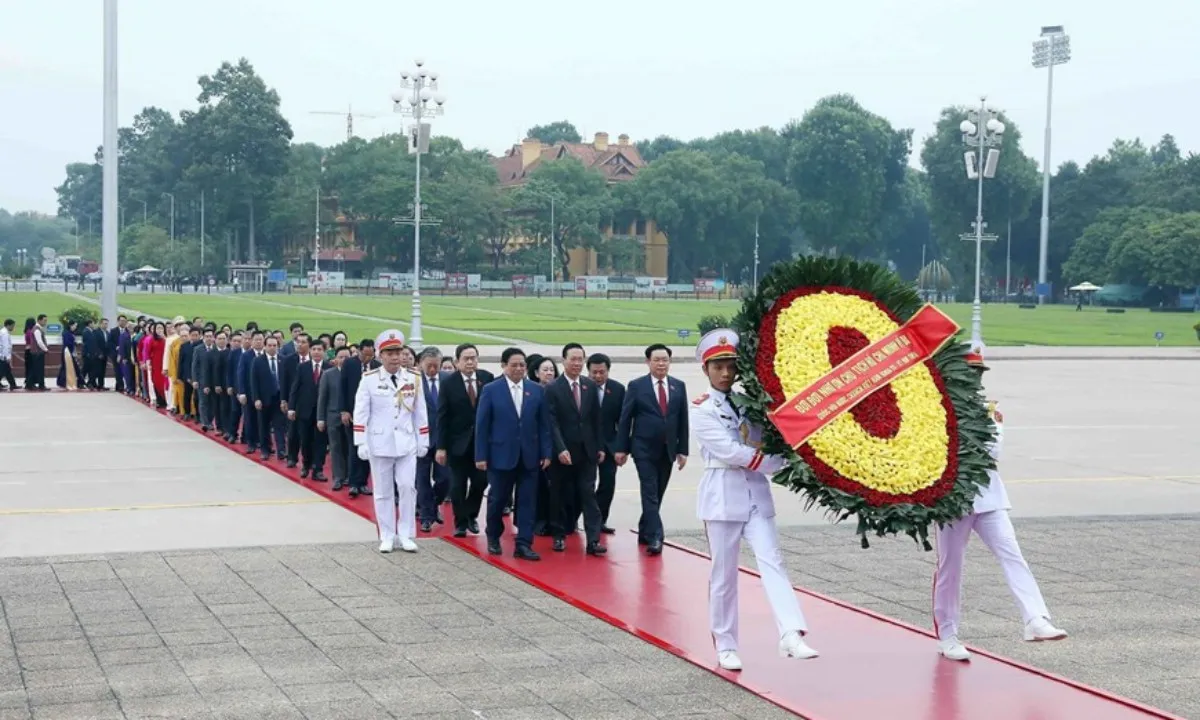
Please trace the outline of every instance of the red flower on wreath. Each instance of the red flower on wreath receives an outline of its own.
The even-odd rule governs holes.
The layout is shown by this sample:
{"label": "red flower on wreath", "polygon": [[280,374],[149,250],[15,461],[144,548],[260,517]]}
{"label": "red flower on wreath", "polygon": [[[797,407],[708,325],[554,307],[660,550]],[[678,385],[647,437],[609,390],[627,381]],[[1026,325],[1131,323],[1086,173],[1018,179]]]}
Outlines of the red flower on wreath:
{"label": "red flower on wreath", "polygon": [[[957,477],[959,440],[956,414],[942,377],[932,360],[925,360],[925,365],[939,393],[946,417],[947,455],[944,471],[936,481],[927,487],[909,494],[894,494],[878,491],[843,475],[821,459],[806,442],[795,450],[823,484],[862,498],[871,506],[879,506],[908,503],[932,506],[953,488]],[[902,321],[872,295],[850,288],[826,286],[796,288],[779,297],[763,319],[758,331],[759,341],[755,362],[755,371],[759,383],[772,401],[771,408],[775,409],[788,400],[775,369],[777,326],[780,313],[798,298],[823,292],[854,296],[870,302],[899,326]],[[868,434],[881,439],[891,439],[900,431],[903,419],[893,387],[888,385],[876,391],[849,411],[855,420]],[[830,365],[835,367],[871,342],[859,329],[843,326],[829,328],[826,344]]]}

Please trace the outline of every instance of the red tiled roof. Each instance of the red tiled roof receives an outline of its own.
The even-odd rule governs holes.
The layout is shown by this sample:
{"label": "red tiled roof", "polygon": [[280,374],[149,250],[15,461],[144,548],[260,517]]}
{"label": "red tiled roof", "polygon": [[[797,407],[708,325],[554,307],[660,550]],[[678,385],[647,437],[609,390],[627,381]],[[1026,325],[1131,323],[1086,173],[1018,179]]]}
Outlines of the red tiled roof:
{"label": "red tiled roof", "polygon": [[646,164],[634,144],[608,144],[604,150],[599,150],[593,143],[573,143],[561,142],[551,145],[541,145],[539,156],[523,168],[523,144],[516,144],[502,156],[491,158],[502,185],[520,185],[542,162],[549,162],[567,156],[574,157],[585,165],[601,172],[609,182],[620,182],[630,180]]}

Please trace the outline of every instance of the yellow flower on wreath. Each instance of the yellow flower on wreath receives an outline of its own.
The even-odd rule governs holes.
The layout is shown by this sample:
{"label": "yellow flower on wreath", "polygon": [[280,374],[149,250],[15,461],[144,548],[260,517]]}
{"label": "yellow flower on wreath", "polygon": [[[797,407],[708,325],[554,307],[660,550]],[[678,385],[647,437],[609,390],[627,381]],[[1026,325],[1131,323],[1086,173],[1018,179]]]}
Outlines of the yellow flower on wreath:
{"label": "yellow flower on wreath", "polygon": [[[808,446],[821,460],[844,477],[876,491],[896,495],[912,494],[935,484],[947,469],[949,442],[946,413],[941,392],[923,362],[890,383],[902,418],[898,433],[890,439],[873,437],[846,411],[807,440]],[[856,328],[873,343],[900,327],[872,301],[831,291],[798,297],[777,316],[774,369],[786,397],[792,397],[831,371],[827,343],[830,329],[837,326]]]}

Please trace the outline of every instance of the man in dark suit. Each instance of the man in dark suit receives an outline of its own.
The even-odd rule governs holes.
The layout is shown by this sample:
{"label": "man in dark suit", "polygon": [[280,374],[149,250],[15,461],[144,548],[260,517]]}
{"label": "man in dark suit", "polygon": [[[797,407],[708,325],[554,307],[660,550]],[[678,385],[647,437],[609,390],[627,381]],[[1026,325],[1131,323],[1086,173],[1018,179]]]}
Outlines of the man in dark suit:
{"label": "man in dark suit", "polygon": [[[298,456],[302,459],[300,478],[307,478],[311,472],[313,482],[323,482],[327,479],[323,472],[326,453],[326,435],[317,431],[317,416],[318,393],[321,373],[327,368],[324,362],[324,344],[320,341],[315,341],[307,348],[309,359],[299,364],[292,377],[287,407],[287,416],[296,430],[298,438]],[[285,358],[285,363],[292,358]]]}
{"label": "man in dark suit", "polygon": [[122,314],[118,316],[117,325],[108,331],[107,344],[107,361],[113,364],[115,388],[117,392],[124,392],[126,387],[121,360],[121,347],[120,343],[121,337],[128,323],[127,317]]}
{"label": "man in dark suit", "polygon": [[192,360],[196,349],[201,343],[201,328],[193,325],[186,330],[187,334],[180,338],[179,364],[177,370],[177,378],[183,385],[183,408],[178,411],[180,416],[186,421],[197,419],[198,413],[195,390],[192,379]]}
{"label": "man in dark suit", "polygon": [[347,484],[348,448],[351,444],[351,425],[343,422],[341,410],[343,404],[341,394],[343,381],[342,376],[342,368],[350,354],[349,348],[344,346],[335,350],[330,366],[320,374],[316,415],[318,432],[325,434],[334,482],[331,489],[336,492],[344,488]]}
{"label": "man in dark suit", "polygon": [[97,381],[97,372],[104,362],[107,333],[93,327],[92,321],[88,320],[84,322],[84,328],[82,332],[83,356],[83,377],[80,384],[92,389],[97,389],[103,382],[103,375]]}
{"label": "man in dark suit", "polygon": [[224,435],[226,442],[235,443],[238,439],[238,433],[242,415],[242,409],[237,396],[238,376],[243,354],[243,335],[241,331],[234,331],[229,343],[229,349],[225,364],[224,382],[227,401],[225,420],[223,424]]}
{"label": "man in dark suit", "polygon": [[[252,378],[255,362],[263,353],[265,338],[264,334],[258,330],[253,330],[250,337],[250,348],[244,351],[239,364],[237,392],[239,403],[243,411],[243,439],[247,446],[246,454],[253,454],[258,448],[260,443],[258,413],[253,400],[252,389]],[[269,441],[269,437],[264,440]]]}
{"label": "man in dark suit", "polygon": [[281,362],[277,356],[278,348],[278,340],[272,336],[265,341],[263,354],[254,359],[250,377],[251,394],[254,408],[257,414],[260,457],[264,460],[270,459],[272,450],[272,435],[275,439],[274,448],[278,456],[283,457],[283,448],[285,441],[285,430],[283,422],[280,377],[280,368]]}
{"label": "man in dark suit", "polygon": [[190,374],[197,411],[202,431],[208,432],[212,422],[214,397],[212,387],[212,367],[209,355],[215,353],[215,341],[214,332],[206,328],[203,332],[202,342],[193,349],[192,356],[192,365]]}
{"label": "man in dark suit", "polygon": [[616,445],[616,463],[622,466],[632,454],[638,475],[642,509],[638,531],[640,544],[646,545],[651,556],[661,554],[664,532],[660,512],[661,501],[668,484],[673,463],[682,469],[687,462],[689,432],[686,387],[683,382],[668,375],[671,361],[671,350],[663,344],[653,344],[646,348],[645,353],[649,374],[632,380],[628,385],[619,421]]}
{"label": "man in dark suit", "polygon": [[297,464],[299,456],[300,440],[299,428],[293,420],[289,406],[291,389],[297,377],[298,368],[301,364],[310,362],[310,350],[313,339],[307,333],[293,331],[293,352],[289,354],[279,352],[280,366],[280,378],[283,404],[282,411],[287,414],[286,446],[287,468],[294,468]]}
{"label": "man in dark suit", "polygon": [[504,507],[516,487],[516,520],[518,532],[514,557],[527,560],[540,560],[540,556],[532,549],[536,504],[538,470],[548,468],[553,450],[552,446],[549,409],[540,385],[525,379],[526,367],[524,352],[517,348],[508,348],[502,353],[503,377],[484,387],[478,399],[474,454],[476,468],[487,472],[489,488],[486,530],[489,554],[502,554],[500,540],[504,532]]}
{"label": "man in dark suit", "polygon": [[602,526],[601,531],[607,535],[616,532],[607,522],[614,497],[617,467],[614,455],[615,451],[618,426],[626,388],[619,382],[610,378],[611,360],[606,354],[594,353],[587,360],[589,376],[596,385],[601,408],[601,433],[604,440],[603,448],[604,456],[598,466],[598,481],[596,491],[596,498],[600,510]]}
{"label": "man in dark suit", "polygon": [[450,468],[450,496],[454,516],[456,537],[465,537],[468,532],[479,534],[478,518],[488,481],[487,474],[476,466],[476,427],[478,399],[483,389],[496,379],[489,371],[478,369],[478,350],[474,344],[464,343],[455,348],[455,360],[458,371],[449,375],[442,384],[434,424],[437,430],[434,436],[435,458],[436,463]]}
{"label": "man in dark suit", "polygon": [[278,355],[281,359],[298,353],[299,349],[299,336],[304,333],[304,327],[302,323],[296,322],[292,322],[289,327],[291,340],[281,345]]}
{"label": "man in dark suit", "polygon": [[549,408],[554,455],[549,474],[549,508],[546,514],[554,540],[553,548],[557,553],[565,550],[567,534],[575,532],[577,513],[583,514],[587,555],[602,555],[607,551],[599,542],[601,517],[595,494],[597,464],[604,459],[600,409],[596,386],[582,374],[586,354],[579,343],[570,343],[563,347],[563,374],[545,389],[546,403]]}
{"label": "man in dark suit", "polygon": [[213,428],[219,435],[224,435],[228,417],[228,397],[225,392],[225,385],[230,352],[228,345],[228,334],[224,329],[216,333],[214,349],[208,356],[209,367],[206,372],[211,396],[211,412],[210,421]]}
{"label": "man in dark suit", "polygon": [[[441,525],[444,521],[439,509],[449,493],[449,468],[434,461],[434,453],[428,453],[417,459],[416,477],[417,497],[417,515],[422,531],[429,532],[435,522]],[[436,415],[443,382],[450,373],[441,373],[442,354],[438,348],[430,346],[423,349],[418,356],[418,363],[429,421],[431,439],[437,437]]]}
{"label": "man in dark suit", "polygon": [[[363,339],[360,343],[360,356],[356,358],[352,356],[347,358],[342,367],[342,398],[341,417],[344,424],[351,424],[357,391],[364,374],[382,365],[375,357],[374,339]],[[347,469],[350,497],[356,497],[361,494],[372,494],[367,484],[370,470],[369,461],[360,459],[352,443],[347,443],[348,463]]]}

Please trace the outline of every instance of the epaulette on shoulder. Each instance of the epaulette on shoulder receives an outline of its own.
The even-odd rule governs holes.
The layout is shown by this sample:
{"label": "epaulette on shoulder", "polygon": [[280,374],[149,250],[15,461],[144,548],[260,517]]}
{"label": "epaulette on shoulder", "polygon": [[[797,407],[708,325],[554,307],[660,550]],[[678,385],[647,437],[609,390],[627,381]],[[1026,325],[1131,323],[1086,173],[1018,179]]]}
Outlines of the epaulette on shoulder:
{"label": "epaulette on shoulder", "polygon": [[364,375],[365,376],[377,374],[380,370],[381,368],[377,367],[367,371]]}
{"label": "epaulette on shoulder", "polygon": [[704,393],[692,400],[692,404],[694,407],[698,407],[704,403],[710,397],[708,393]]}

